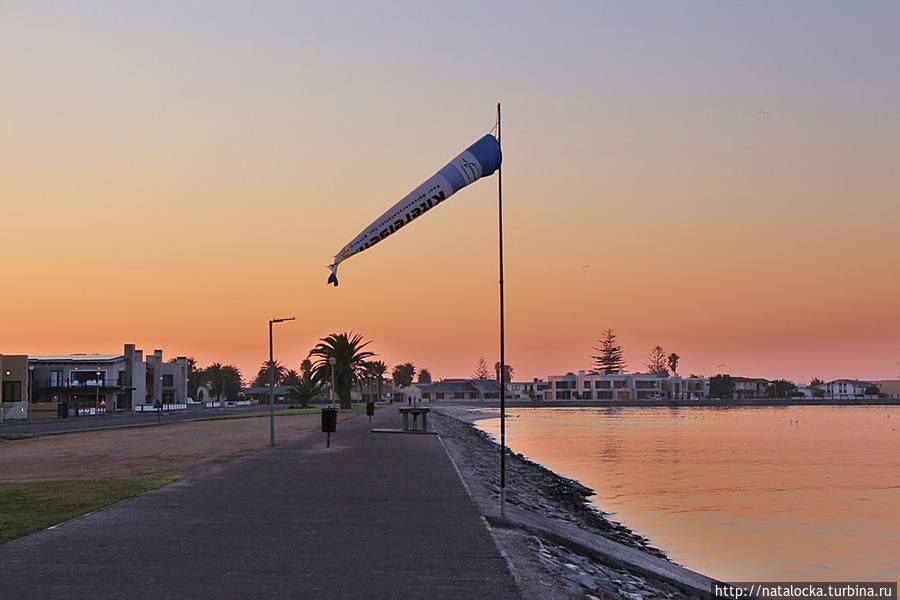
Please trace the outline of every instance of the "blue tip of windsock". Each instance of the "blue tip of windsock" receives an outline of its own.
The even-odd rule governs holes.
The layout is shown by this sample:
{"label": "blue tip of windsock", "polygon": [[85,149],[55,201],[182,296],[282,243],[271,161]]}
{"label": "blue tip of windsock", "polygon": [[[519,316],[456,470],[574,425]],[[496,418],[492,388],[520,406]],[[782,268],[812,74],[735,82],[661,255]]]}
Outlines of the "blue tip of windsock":
{"label": "blue tip of windsock", "polygon": [[336,288],[339,284],[336,274],[336,265],[332,265],[328,268],[331,268],[331,273],[328,278],[327,284],[333,284]]}

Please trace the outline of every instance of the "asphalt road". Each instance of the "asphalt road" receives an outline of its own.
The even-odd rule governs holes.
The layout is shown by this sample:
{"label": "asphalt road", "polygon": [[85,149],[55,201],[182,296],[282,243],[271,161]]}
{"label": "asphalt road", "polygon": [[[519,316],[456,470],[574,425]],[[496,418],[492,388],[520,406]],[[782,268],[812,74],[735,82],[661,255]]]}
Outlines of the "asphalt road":
{"label": "asphalt road", "polygon": [[157,413],[132,413],[112,414],[101,416],[86,416],[36,421],[30,423],[22,421],[8,421],[0,426],[0,434],[50,435],[61,433],[150,425],[161,423],[172,423],[180,421],[204,419],[220,415],[259,412],[268,412],[268,406],[252,405],[219,409],[200,408],[161,414],[158,419]]}

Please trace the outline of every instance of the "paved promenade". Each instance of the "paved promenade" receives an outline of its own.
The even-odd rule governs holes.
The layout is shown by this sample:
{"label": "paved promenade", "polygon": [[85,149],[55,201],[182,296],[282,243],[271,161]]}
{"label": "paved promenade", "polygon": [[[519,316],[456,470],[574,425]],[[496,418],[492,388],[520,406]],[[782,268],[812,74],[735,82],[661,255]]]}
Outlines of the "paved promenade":
{"label": "paved promenade", "polygon": [[[40,598],[241,598],[488,598],[499,600],[519,598],[514,581],[436,436],[369,433],[369,423],[364,416],[340,425],[330,448],[324,448],[324,434],[297,441],[282,440],[276,449],[243,458],[124,503],[0,547],[0,597],[21,599]],[[398,428],[400,420],[395,408],[380,409],[372,426]]]}

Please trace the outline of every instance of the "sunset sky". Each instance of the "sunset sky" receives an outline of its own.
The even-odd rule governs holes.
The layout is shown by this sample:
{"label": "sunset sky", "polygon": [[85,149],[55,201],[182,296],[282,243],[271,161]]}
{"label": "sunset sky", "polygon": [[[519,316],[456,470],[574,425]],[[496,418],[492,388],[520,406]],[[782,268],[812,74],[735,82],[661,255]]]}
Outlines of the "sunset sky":
{"label": "sunset sky", "polygon": [[897,378],[900,343],[900,8],[897,2],[608,3],[602,2],[389,2],[0,2],[0,254],[4,270],[0,304],[0,353],[119,352],[123,343],[237,365],[251,376],[267,355],[267,319],[295,314],[298,321],[277,326],[277,359],[295,368],[317,339],[333,331],[359,330],[388,364],[409,360],[438,377],[471,376],[480,354],[491,364],[498,359],[496,175],[476,183],[376,247],[343,263],[339,288],[325,286],[330,258],[375,217],[493,126],[496,101],[503,102],[508,358],[519,380],[590,367],[591,347],[607,326],[618,332],[631,368],[642,368],[652,344],[681,354],[681,371],[788,378]]}

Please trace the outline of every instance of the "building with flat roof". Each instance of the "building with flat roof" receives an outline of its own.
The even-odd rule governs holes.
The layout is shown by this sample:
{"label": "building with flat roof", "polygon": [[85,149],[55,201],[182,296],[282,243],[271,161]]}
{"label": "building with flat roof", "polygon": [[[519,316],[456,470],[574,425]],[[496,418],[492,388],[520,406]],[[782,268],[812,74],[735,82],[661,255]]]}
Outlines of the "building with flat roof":
{"label": "building with flat roof", "polygon": [[670,376],[651,373],[589,373],[581,370],[576,373],[548,376],[546,389],[543,390],[543,401],[559,400],[614,400],[623,401],[661,399],[700,399],[708,396],[708,379],[701,377],[690,377]]}
{"label": "building with flat roof", "polygon": [[6,355],[0,354],[0,422],[10,419],[25,419],[28,415],[28,397],[30,390],[30,374],[26,355]]}
{"label": "building with flat roof", "polygon": [[70,414],[94,414],[104,411],[129,411],[157,405],[187,404],[187,395],[188,365],[185,357],[179,357],[169,362],[164,362],[162,350],[156,349],[153,354],[146,356],[132,344],[125,344],[121,354],[82,354],[31,356],[27,359],[33,378],[32,385],[33,391],[32,404],[35,411],[57,411],[60,405],[66,407]]}

